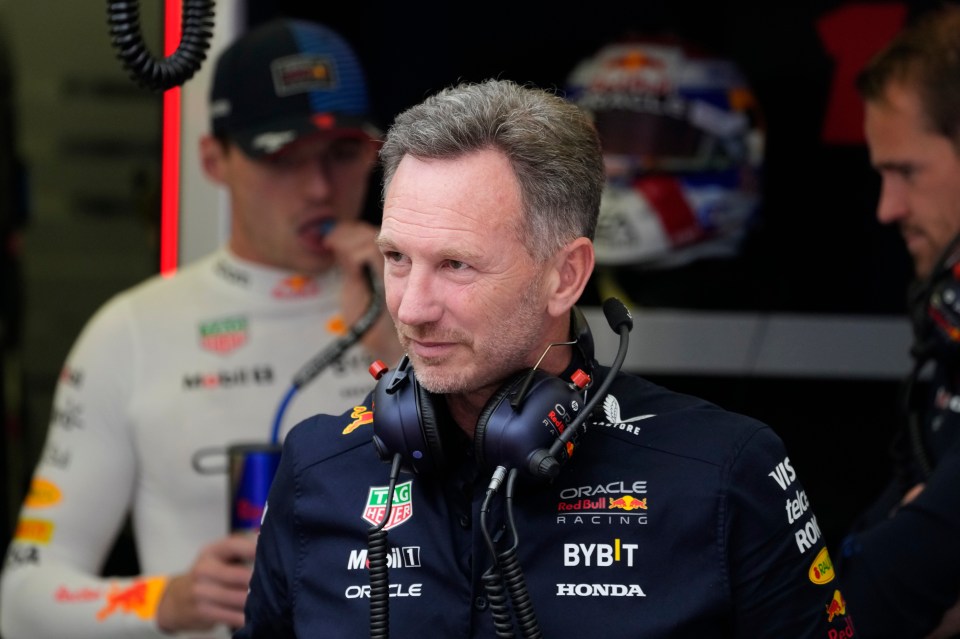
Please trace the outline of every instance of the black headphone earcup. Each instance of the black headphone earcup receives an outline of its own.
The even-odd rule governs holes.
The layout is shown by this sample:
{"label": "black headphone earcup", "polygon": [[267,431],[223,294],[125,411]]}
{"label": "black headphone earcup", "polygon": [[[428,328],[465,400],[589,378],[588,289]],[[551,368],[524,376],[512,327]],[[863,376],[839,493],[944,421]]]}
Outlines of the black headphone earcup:
{"label": "black headphone earcup", "polygon": [[960,353],[960,232],[945,247],[927,278],[912,282],[908,288],[908,308],[914,336],[911,353],[916,362],[921,363],[931,358],[954,361]]}
{"label": "black headphone earcup", "polygon": [[444,441],[439,424],[438,413],[431,393],[414,381],[414,389],[418,405],[419,419],[422,436],[432,465],[437,468],[442,468],[446,466],[446,458]]}
{"label": "black headphone earcup", "polygon": [[[488,400],[480,412],[475,426],[473,440],[476,462],[482,467],[530,468],[530,458],[550,448],[581,409],[585,399],[584,389],[590,380],[588,374],[579,369],[566,380],[537,369],[528,369],[512,375]],[[445,401],[436,397],[418,383],[408,356],[405,355],[391,373],[384,367],[379,371],[373,395],[373,441],[379,457],[386,462],[398,455],[407,468],[418,473],[441,470],[451,464],[449,452],[465,435],[453,422]],[[593,340],[588,324],[578,308],[572,310],[571,333],[584,367],[590,371],[593,366]]]}
{"label": "black headphone earcup", "polygon": [[921,340],[928,334],[930,321],[928,313],[929,295],[933,285],[929,282],[925,281],[913,281],[908,285],[907,294],[907,302],[909,317],[915,340]]}
{"label": "black headphone earcup", "polygon": [[519,386],[526,374],[514,375],[496,391],[487,401],[479,415],[474,434],[474,450],[478,464],[482,467],[487,465],[486,452],[485,448],[487,428],[491,417],[498,409],[506,398]]}
{"label": "black headphone earcup", "polygon": [[[570,382],[539,370],[523,372],[507,381],[488,401],[481,413],[474,436],[474,450],[479,466],[488,468],[500,466],[530,471],[530,461],[538,452],[550,448],[583,407],[584,401],[583,392]],[[517,393],[524,393],[522,400],[515,405]]]}
{"label": "black headphone earcup", "polygon": [[443,446],[439,433],[437,412],[431,395],[418,384],[408,358],[404,356],[393,371],[386,372],[379,377],[373,393],[373,441],[377,452],[382,460],[389,461],[398,454],[404,466],[416,473],[433,471],[444,463]]}
{"label": "black headphone earcup", "polygon": [[913,284],[910,289],[910,317],[915,338],[910,352],[917,361],[924,361],[931,358],[954,361],[960,354],[960,262],[933,274],[926,282]]}

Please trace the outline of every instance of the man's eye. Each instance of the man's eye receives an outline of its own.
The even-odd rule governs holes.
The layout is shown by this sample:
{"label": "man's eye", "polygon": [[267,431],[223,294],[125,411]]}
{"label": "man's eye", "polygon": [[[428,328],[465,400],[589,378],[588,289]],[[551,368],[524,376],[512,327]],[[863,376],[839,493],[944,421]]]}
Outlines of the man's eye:
{"label": "man's eye", "polygon": [[467,264],[463,262],[455,260],[448,260],[448,266],[453,270],[463,270],[468,268]]}
{"label": "man's eye", "polygon": [[296,167],[301,160],[291,155],[281,153],[273,156],[268,156],[262,160],[263,163],[274,169],[282,169]]}
{"label": "man's eye", "polygon": [[363,152],[363,148],[360,142],[355,140],[349,140],[336,143],[331,146],[327,152],[328,160],[338,163],[350,163],[360,158]]}

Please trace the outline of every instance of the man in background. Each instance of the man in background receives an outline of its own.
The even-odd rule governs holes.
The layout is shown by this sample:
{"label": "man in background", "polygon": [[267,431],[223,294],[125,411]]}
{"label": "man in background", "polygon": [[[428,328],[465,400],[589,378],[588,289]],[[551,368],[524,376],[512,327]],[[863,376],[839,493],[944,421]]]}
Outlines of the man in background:
{"label": "man in background", "polygon": [[876,214],[881,223],[898,225],[913,263],[915,279],[909,292],[914,334],[912,354],[916,362],[905,389],[906,426],[894,444],[895,477],[887,489],[859,520],[843,543],[838,569],[848,602],[856,610],[858,629],[865,638],[887,637],[900,639],[952,637],[960,631],[956,613],[943,614],[960,596],[960,429],[960,6],[945,5],[942,9],[924,14],[880,52],[858,76],[858,87],[865,101],[865,130],[871,161],[883,180]]}
{"label": "man in background", "polygon": [[[210,98],[211,133],[199,141],[202,166],[212,182],[226,189],[230,197],[230,235],[225,245],[167,280],[157,276],[112,298],[85,326],[61,370],[48,437],[25,500],[3,573],[0,627],[4,639],[151,637],[167,635],[224,637],[241,623],[256,542],[251,537],[229,534],[228,482],[223,472],[204,473],[203,453],[237,443],[279,440],[288,390],[312,354],[335,343],[364,315],[374,296],[370,281],[381,276],[382,259],[374,243],[378,228],[360,219],[380,142],[370,112],[363,70],[350,45],[327,27],[301,21],[275,20],[241,35],[217,60]],[[288,424],[320,409],[342,412],[363,398],[373,386],[366,367],[374,356],[393,361],[401,354],[390,322],[383,316],[322,376],[289,404]],[[129,515],[142,574],[120,577],[100,576],[107,554]]]}

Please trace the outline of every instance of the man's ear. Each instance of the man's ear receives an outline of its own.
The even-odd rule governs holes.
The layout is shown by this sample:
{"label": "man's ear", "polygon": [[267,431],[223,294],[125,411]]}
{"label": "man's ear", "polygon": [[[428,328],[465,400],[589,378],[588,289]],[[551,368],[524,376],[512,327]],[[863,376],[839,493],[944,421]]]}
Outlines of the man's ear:
{"label": "man's ear", "polygon": [[222,142],[211,135],[207,134],[200,138],[198,150],[201,168],[208,179],[217,184],[223,185],[225,182],[225,175],[224,175],[227,150]]}
{"label": "man's ear", "polygon": [[580,237],[566,245],[554,258],[554,270],[552,274],[552,287],[548,304],[548,310],[550,314],[558,317],[567,313],[579,299],[585,288],[593,271],[595,263],[594,247],[592,241],[585,237]]}

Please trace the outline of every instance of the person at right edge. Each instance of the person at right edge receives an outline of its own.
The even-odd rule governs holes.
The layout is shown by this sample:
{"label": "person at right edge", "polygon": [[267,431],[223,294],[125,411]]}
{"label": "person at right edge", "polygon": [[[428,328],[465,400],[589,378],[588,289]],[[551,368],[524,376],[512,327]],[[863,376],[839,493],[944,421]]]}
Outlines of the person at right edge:
{"label": "person at right edge", "polygon": [[857,86],[865,102],[865,131],[871,162],[882,178],[877,217],[881,223],[898,225],[914,265],[915,280],[909,292],[914,335],[911,352],[915,365],[904,386],[905,425],[893,443],[894,474],[890,484],[870,507],[860,514],[839,549],[838,570],[847,600],[857,612],[858,629],[864,638],[937,639],[960,636],[960,404],[960,88],[960,6],[945,5],[920,15],[870,61],[857,78]]}
{"label": "person at right edge", "polygon": [[[816,516],[782,441],[770,426],[691,396],[682,395],[595,361],[592,332],[576,305],[595,266],[593,238],[605,179],[598,134],[584,111],[554,93],[502,79],[447,87],[396,117],[379,152],[384,171],[384,208],[378,243],[384,258],[385,299],[406,355],[385,372],[377,361],[369,416],[319,414],[296,424],[286,439],[261,528],[240,639],[399,637],[589,637],[601,630],[604,639],[824,639],[855,636],[854,619],[839,588]],[[608,298],[604,304],[610,326],[623,337],[631,321],[624,305]]]}

